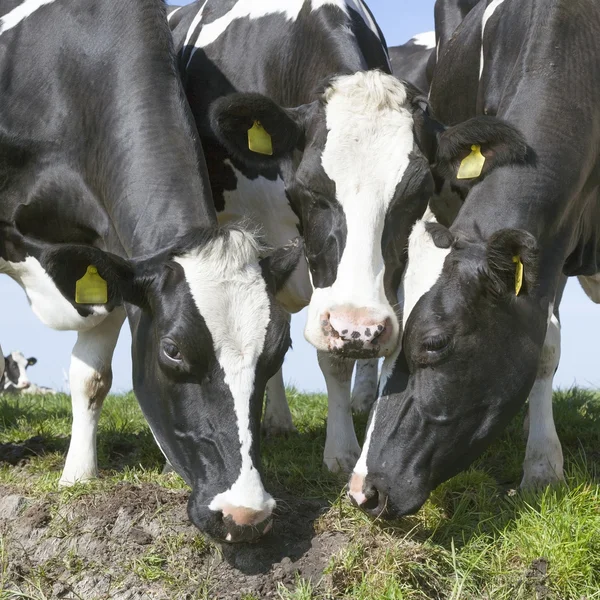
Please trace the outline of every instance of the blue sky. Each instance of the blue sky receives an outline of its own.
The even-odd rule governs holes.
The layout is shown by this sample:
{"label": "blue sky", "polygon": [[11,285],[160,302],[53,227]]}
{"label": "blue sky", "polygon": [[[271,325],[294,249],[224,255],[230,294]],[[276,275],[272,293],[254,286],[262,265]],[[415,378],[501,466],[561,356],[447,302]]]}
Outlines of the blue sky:
{"label": "blue sky", "polygon": [[[0,280],[1,309],[0,314],[0,342],[5,353],[19,349],[29,356],[36,356],[39,363],[30,369],[30,379],[39,384],[65,389],[64,373],[68,372],[71,350],[76,338],[73,332],[55,332],[43,326],[32,314],[22,289],[5,275]],[[561,308],[562,332],[562,358],[554,385],[565,387],[577,383],[585,386],[600,387],[600,366],[595,343],[600,337],[600,308],[590,302],[574,280],[568,284]],[[433,29],[433,0],[370,0],[369,4],[390,45],[401,44],[415,34]],[[312,391],[324,389],[324,382],[317,365],[315,351],[304,339],[302,333],[305,317],[304,311],[294,317],[292,323],[293,350],[288,353],[284,367],[284,379],[301,389]],[[131,389],[130,334],[125,323],[115,354],[113,365],[114,379],[113,392]]]}

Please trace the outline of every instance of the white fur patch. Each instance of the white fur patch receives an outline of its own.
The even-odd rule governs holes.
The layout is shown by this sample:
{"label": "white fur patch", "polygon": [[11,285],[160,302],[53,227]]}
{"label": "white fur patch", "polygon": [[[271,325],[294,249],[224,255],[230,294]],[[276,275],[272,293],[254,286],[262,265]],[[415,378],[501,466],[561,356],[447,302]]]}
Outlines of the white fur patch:
{"label": "white fur patch", "polygon": [[403,330],[411,313],[420,298],[433,287],[441,275],[446,257],[450,254],[451,248],[438,248],[424,226],[429,222],[437,222],[433,214],[428,208],[423,218],[415,224],[409,238],[408,262],[402,281],[402,295],[404,299],[403,316]]}
{"label": "white fur patch", "polygon": [[496,10],[505,0],[492,0],[485,10],[483,15],[482,22],[482,39],[481,46],[480,67],[479,78],[481,79],[484,67],[484,52],[483,43],[486,25],[488,21],[492,16]]}
{"label": "white fur patch", "polygon": [[[218,213],[219,224],[224,224],[232,221],[236,222],[242,220],[248,221],[259,230],[269,246],[275,248],[282,247],[298,236],[298,218],[292,210],[286,197],[284,184],[281,178],[270,180],[261,176],[249,180],[227,159],[224,163],[233,170],[237,181],[235,191],[224,191],[225,210]],[[309,303],[312,292],[306,261],[301,260],[276,298],[288,312],[296,313]]]}
{"label": "white fur patch", "polygon": [[22,4],[16,7],[0,19],[0,35],[13,28],[40,8],[45,5],[53,3],[56,0],[25,0]]}
{"label": "white fur patch", "polygon": [[184,7],[178,7],[173,10],[169,12],[168,13],[167,17],[167,21],[170,22],[170,20],[175,14],[176,13]]}
{"label": "white fur patch", "polygon": [[250,234],[233,230],[229,235],[175,259],[183,268],[193,299],[211,334],[217,359],[225,374],[225,383],[233,396],[235,413],[237,420],[242,464],[239,477],[230,489],[217,495],[210,503],[209,508],[216,511],[229,506],[244,507],[260,511],[274,509],[275,501],[265,490],[250,453],[252,438],[250,426],[250,399],[254,389],[256,364],[263,350],[267,328],[270,318],[270,305],[265,283],[258,262],[259,246]]}
{"label": "white fur patch", "polygon": [[0,259],[0,273],[5,273],[15,280],[24,290],[27,296],[34,314],[47,326],[56,330],[70,330],[81,331],[90,329],[96,326],[104,320],[108,314],[106,308],[102,305],[85,307],[93,310],[93,314],[86,317],[81,316],[69,301],[63,296],[37,259],[28,255],[23,262],[10,262]]}
{"label": "white fur patch", "polygon": [[428,32],[424,32],[416,35],[410,40],[416,45],[422,46],[428,49],[432,49],[436,47],[436,40],[435,31],[430,31]]}
{"label": "white fur patch", "polygon": [[[308,0],[239,0],[229,12],[212,22],[203,25],[190,56],[190,61],[197,48],[203,48],[217,40],[228,28],[235,19],[248,18],[254,20],[273,14],[283,14],[288,21],[296,21],[304,5]],[[360,15],[371,30],[379,37],[376,25],[361,0],[312,0],[311,5],[313,11],[328,5],[336,6],[349,15],[348,7],[353,8]],[[189,41],[200,24],[206,1],[194,19],[186,36],[184,46],[188,45]]]}
{"label": "white fur patch", "polygon": [[399,184],[409,164],[409,156],[413,149],[414,140],[412,115],[405,105],[407,98],[404,85],[393,77],[378,71],[369,71],[336,78],[325,95],[328,136],[322,156],[322,165],[327,175],[335,182],[337,199],[344,211],[347,228],[347,239],[337,272],[336,280],[330,288],[316,288],[311,299],[305,337],[317,347],[324,350],[320,320],[320,315],[337,305],[350,305],[373,308],[393,321],[393,336],[383,354],[395,346],[398,330],[397,318],[385,295],[383,281],[385,268],[381,246],[381,241],[387,212]]}

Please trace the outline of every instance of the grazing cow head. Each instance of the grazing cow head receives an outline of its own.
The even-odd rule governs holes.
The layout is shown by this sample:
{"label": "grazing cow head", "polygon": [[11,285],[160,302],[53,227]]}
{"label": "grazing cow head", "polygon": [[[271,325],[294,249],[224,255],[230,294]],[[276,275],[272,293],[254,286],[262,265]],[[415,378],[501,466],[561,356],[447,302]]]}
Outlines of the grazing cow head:
{"label": "grazing cow head", "polygon": [[33,357],[27,358],[20,351],[15,351],[4,358],[5,372],[4,371],[3,390],[12,389],[21,390],[30,387],[31,384],[27,375],[26,370],[28,367],[36,364],[37,359]]}
{"label": "grazing cow head", "polygon": [[[416,512],[436,486],[471,464],[495,438],[525,401],[535,379],[547,323],[548,300],[541,300],[538,292],[538,243],[531,233],[517,229],[503,229],[484,235],[476,224],[467,235],[458,227],[451,230],[437,223],[428,210],[427,218],[416,223],[410,235],[407,266],[398,298],[403,304],[403,329],[402,346],[384,366],[380,397],[372,414],[364,447],[349,484],[351,498],[365,510],[377,515],[399,516]],[[526,161],[527,149],[520,134],[501,122],[496,130],[498,146],[490,141],[484,152],[489,158],[483,178],[499,165],[519,167]],[[448,156],[449,138],[439,142],[438,159],[450,174],[454,159]],[[470,139],[480,142],[481,138],[472,129],[467,131]],[[483,126],[494,126],[494,121],[483,120]],[[489,201],[479,192],[478,202]],[[445,134],[454,135],[451,128]]]}
{"label": "grazing cow head", "polygon": [[[336,77],[329,81],[319,99],[310,104],[286,110],[260,94],[234,94],[217,100],[211,107],[211,125],[218,138],[235,157],[255,166],[279,167],[291,205],[300,220],[314,291],[310,302],[305,337],[319,349],[357,358],[384,356],[392,352],[398,339],[399,327],[395,309],[395,293],[404,265],[404,251],[411,224],[422,215],[434,186],[427,160],[415,137],[415,113],[419,107],[414,89],[377,70]],[[271,138],[272,156],[249,150],[248,131],[258,121]]]}
{"label": "grazing cow head", "polygon": [[[128,307],[133,341],[133,389],[159,446],[175,469],[193,487],[187,510],[195,526],[219,539],[233,542],[253,540],[269,528],[275,501],[265,490],[260,477],[259,427],[266,382],[279,370],[290,344],[288,317],[273,298],[297,264],[303,250],[299,240],[259,260],[260,246],[252,235],[238,228],[196,230],[163,253],[143,259],[127,260],[89,246],[71,245],[45,245],[30,241],[20,259],[36,259],[71,307],[84,314],[102,314],[123,303]],[[108,301],[104,306],[75,304],[75,284],[92,264],[107,283]],[[15,246],[14,242],[4,243],[3,256]]]}

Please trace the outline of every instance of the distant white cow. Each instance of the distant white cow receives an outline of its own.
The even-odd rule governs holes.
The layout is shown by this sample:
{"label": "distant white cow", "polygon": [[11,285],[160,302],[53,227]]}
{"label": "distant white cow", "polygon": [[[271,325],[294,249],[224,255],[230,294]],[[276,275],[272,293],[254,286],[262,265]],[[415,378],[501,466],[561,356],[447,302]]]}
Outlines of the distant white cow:
{"label": "distant white cow", "polygon": [[29,381],[26,371],[28,367],[36,364],[38,360],[34,357],[25,358],[21,351],[15,351],[3,358],[3,372],[0,378],[0,393],[16,393],[39,394],[56,394],[56,391],[46,387],[41,387]]}

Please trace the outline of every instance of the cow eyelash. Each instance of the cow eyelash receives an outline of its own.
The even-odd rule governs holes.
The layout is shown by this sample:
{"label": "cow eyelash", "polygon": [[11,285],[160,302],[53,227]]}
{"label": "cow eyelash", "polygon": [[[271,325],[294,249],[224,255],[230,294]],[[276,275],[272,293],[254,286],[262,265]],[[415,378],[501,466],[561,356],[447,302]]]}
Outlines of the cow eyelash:
{"label": "cow eyelash", "polygon": [[166,357],[170,360],[176,362],[181,362],[183,358],[179,349],[173,342],[169,341],[164,341],[162,344],[162,350]]}
{"label": "cow eyelash", "polygon": [[424,341],[423,346],[424,350],[428,352],[435,353],[439,352],[447,348],[450,342],[450,336],[443,334],[439,334],[429,338]]}

